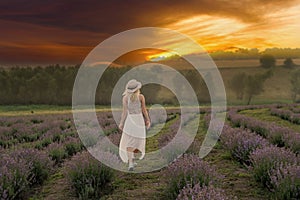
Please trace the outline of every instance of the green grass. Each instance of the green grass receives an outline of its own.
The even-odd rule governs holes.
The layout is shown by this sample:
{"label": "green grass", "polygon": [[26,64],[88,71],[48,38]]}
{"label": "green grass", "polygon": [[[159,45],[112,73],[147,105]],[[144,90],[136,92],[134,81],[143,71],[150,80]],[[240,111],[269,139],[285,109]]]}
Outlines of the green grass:
{"label": "green grass", "polygon": [[64,168],[60,168],[56,170],[56,173],[52,174],[46,182],[41,186],[42,188],[36,191],[36,193],[29,199],[33,200],[62,199],[70,200],[71,199],[75,199],[75,194],[73,194],[73,191],[69,188],[71,188],[67,181],[66,182],[66,178],[64,175],[64,171],[63,173]]}
{"label": "green grass", "polygon": [[[159,137],[160,137],[164,134],[168,134],[169,127],[174,123],[176,123],[176,120],[178,120],[179,116],[180,115],[176,114],[176,118],[173,119],[169,121],[165,124],[158,124],[152,128],[150,130],[147,134],[146,147],[146,152],[150,152],[158,150],[158,141]],[[159,130],[160,130],[158,133],[156,132]],[[150,136],[152,137],[147,137]]]}
{"label": "green grass", "polygon": [[[47,105],[1,105],[0,108],[0,115],[5,116],[9,116],[28,115],[33,115],[38,114],[36,115],[43,114],[62,114],[71,113],[72,111],[72,107],[70,106]],[[107,107],[101,106],[96,106],[96,109],[104,109]]]}
{"label": "green grass", "polygon": [[[65,114],[72,113],[72,106],[49,105],[45,105],[42,104],[38,105],[0,105],[0,116],[13,116],[26,115],[30,115],[59,114]],[[96,112],[107,111],[111,111],[111,107],[106,105],[95,105]],[[176,109],[180,108],[178,106],[170,105],[163,105],[165,109]],[[122,108],[121,107],[117,108],[113,108],[117,110],[122,110]],[[199,107],[205,107],[210,105],[203,105],[203,104]],[[152,105],[147,105],[148,110],[151,106]]]}

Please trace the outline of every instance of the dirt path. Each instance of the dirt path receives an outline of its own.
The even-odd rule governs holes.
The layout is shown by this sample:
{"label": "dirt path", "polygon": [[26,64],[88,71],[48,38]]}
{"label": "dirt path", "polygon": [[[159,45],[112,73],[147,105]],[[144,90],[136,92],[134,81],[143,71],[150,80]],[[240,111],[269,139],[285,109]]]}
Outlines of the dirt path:
{"label": "dirt path", "polygon": [[34,194],[36,195],[31,199],[38,200],[56,200],[60,199],[67,200],[77,200],[78,198],[73,194],[63,173],[63,168],[59,168],[56,173],[55,173],[49,177],[48,181],[45,182],[42,187],[38,194]]}
{"label": "dirt path", "polygon": [[102,198],[100,199],[113,200],[120,200],[118,199],[127,200],[135,200],[139,199],[144,200],[151,200],[158,199],[156,200],[162,199],[162,197],[166,184],[164,180],[162,180],[162,171],[157,172],[148,173],[140,174],[125,174],[125,173],[118,178],[114,184],[114,185],[118,187],[113,191],[113,193]]}

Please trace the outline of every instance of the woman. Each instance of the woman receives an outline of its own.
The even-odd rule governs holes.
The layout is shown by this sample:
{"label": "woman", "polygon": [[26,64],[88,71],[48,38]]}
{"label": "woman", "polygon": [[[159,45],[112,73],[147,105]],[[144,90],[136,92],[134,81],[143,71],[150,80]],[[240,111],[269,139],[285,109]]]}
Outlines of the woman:
{"label": "woman", "polygon": [[133,171],[135,164],[133,160],[134,158],[134,153],[136,150],[140,151],[142,155],[141,155],[140,159],[144,158],[145,152],[145,145],[146,135],[145,124],[148,130],[151,124],[148,113],[146,109],[144,96],[140,93],[140,89],[142,84],[134,79],[128,82],[126,86],[125,91],[123,94],[123,111],[120,122],[119,127],[122,131],[122,135],[119,148],[119,153],[122,161],[129,164],[128,170]]}

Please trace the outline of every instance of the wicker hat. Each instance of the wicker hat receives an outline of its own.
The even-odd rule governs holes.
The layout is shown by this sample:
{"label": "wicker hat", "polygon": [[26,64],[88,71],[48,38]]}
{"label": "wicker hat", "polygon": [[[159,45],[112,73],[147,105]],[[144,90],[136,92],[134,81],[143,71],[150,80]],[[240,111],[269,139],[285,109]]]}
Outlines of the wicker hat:
{"label": "wicker hat", "polygon": [[123,95],[130,94],[134,93],[136,91],[142,87],[142,86],[141,82],[138,81],[134,79],[131,80],[127,82],[129,83],[126,84],[125,91],[124,90]]}

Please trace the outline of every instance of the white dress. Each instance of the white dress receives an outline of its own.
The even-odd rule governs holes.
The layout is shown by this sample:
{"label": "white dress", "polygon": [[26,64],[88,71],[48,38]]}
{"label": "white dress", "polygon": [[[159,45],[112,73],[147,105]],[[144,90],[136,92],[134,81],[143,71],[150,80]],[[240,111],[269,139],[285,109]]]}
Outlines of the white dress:
{"label": "white dress", "polygon": [[119,150],[119,154],[123,162],[128,163],[127,147],[131,147],[135,149],[137,149],[141,152],[141,156],[139,159],[143,158],[145,154],[145,149],[146,131],[144,119],[142,112],[141,105],[141,103],[139,99],[133,102],[130,99],[131,94],[127,96],[128,107],[127,116],[124,124],[122,136],[120,141]]}

